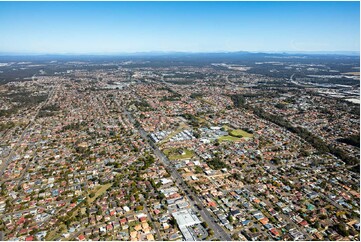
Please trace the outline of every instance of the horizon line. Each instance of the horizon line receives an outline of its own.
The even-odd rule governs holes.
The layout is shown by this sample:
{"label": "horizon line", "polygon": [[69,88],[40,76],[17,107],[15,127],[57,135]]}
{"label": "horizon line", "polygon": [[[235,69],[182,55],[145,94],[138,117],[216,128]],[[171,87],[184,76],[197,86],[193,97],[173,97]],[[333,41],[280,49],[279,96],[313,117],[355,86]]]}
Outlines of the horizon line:
{"label": "horizon line", "polygon": [[89,56],[109,56],[132,55],[137,55],[142,54],[146,55],[153,54],[228,54],[237,53],[270,54],[324,54],[326,55],[331,54],[335,54],[344,55],[351,54],[355,55],[356,54],[360,55],[360,50],[338,50],[334,51],[328,50],[323,50],[315,51],[317,50],[303,51],[286,50],[274,51],[246,51],[242,50],[236,51],[223,51],[218,51],[138,51],[126,52],[122,51],[116,52],[117,51],[111,52],[36,52],[26,51],[12,52],[0,51],[0,56],[36,56],[55,55],[68,56],[66,55]]}

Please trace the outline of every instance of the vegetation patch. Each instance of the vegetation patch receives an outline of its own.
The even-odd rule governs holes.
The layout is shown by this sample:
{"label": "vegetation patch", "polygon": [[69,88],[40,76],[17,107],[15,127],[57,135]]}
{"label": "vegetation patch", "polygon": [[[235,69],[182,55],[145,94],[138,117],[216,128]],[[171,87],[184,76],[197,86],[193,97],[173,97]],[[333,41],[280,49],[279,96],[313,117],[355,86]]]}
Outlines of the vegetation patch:
{"label": "vegetation patch", "polygon": [[186,149],[179,148],[176,148],[172,149],[167,149],[163,150],[163,153],[171,160],[189,159],[193,157],[194,156],[194,152],[190,150]]}
{"label": "vegetation patch", "polygon": [[242,138],[240,137],[248,138],[252,138],[253,136],[253,135],[247,132],[240,129],[235,129],[237,130],[233,130],[229,131],[229,134],[232,136]]}
{"label": "vegetation patch", "polygon": [[112,183],[107,183],[109,184],[105,184],[100,187],[96,192],[91,192],[88,199],[88,203],[90,204],[94,201],[95,201],[96,198],[100,196],[108,189],[114,184]]}
{"label": "vegetation patch", "polygon": [[230,135],[225,135],[227,136],[222,136],[217,139],[220,141],[226,141],[237,142],[241,140],[241,138],[232,136]]}
{"label": "vegetation patch", "polygon": [[190,98],[196,99],[197,98],[201,98],[205,95],[201,93],[192,93],[190,96]]}
{"label": "vegetation patch", "polygon": [[142,100],[138,101],[132,101],[129,106],[130,106],[134,105],[138,110],[143,112],[147,111],[151,111],[153,110],[150,105],[146,100]]}
{"label": "vegetation patch", "polygon": [[349,145],[355,146],[356,147],[360,147],[360,136],[359,134],[357,135],[352,135],[348,137],[344,138],[341,138],[337,139],[337,141],[348,144]]}
{"label": "vegetation patch", "polygon": [[4,123],[0,123],[0,132],[6,130],[10,129],[14,127],[15,127],[15,123],[11,121]]}
{"label": "vegetation patch", "polygon": [[43,107],[42,107],[39,112],[38,115],[39,118],[44,117],[50,117],[56,115],[57,112],[60,111],[60,107],[57,105],[47,105]]}
{"label": "vegetation patch", "polygon": [[190,125],[194,127],[199,127],[200,125],[198,118],[199,117],[192,115],[194,114],[184,113],[186,114],[182,114],[182,118],[183,117],[188,120]]}
{"label": "vegetation patch", "polygon": [[63,224],[60,225],[60,226],[53,230],[49,231],[49,232],[45,238],[46,240],[51,241],[56,239],[56,238],[60,236],[60,234],[65,233],[67,231],[67,227]]}
{"label": "vegetation patch", "polygon": [[215,158],[207,160],[206,161],[207,165],[213,169],[215,170],[219,170],[225,168],[229,169],[230,168],[229,165],[228,165],[221,160],[220,159],[219,157],[215,157]]}

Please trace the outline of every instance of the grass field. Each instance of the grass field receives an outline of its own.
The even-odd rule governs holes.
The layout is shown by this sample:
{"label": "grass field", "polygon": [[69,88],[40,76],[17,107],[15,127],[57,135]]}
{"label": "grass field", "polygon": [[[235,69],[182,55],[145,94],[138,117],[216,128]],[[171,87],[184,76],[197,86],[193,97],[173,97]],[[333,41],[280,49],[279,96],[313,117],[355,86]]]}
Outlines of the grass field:
{"label": "grass field", "polygon": [[[95,194],[94,197],[91,198],[88,196],[87,200],[89,204],[90,204],[95,201],[96,198],[102,195],[105,191],[111,187],[113,183],[110,183],[106,184],[99,186],[96,188],[91,192],[88,194],[93,193]],[[73,213],[72,217],[76,217],[79,212],[84,214],[86,210],[84,209],[86,208],[77,208]]]}
{"label": "grass field", "polygon": [[88,200],[88,203],[91,204],[95,199],[101,195],[108,189],[112,186],[113,183],[107,183],[109,184],[105,184],[100,187],[95,193],[95,196],[91,198],[89,196]]}
{"label": "grass field", "polygon": [[220,141],[229,141],[236,142],[241,140],[241,138],[228,135],[224,136],[222,136],[217,139]]}
{"label": "grass field", "polygon": [[231,128],[229,126],[225,125],[222,126],[222,127],[225,131],[229,131]]}
{"label": "grass field", "polygon": [[197,118],[198,122],[201,124],[206,124],[207,122],[204,118],[198,117]]}
{"label": "grass field", "polygon": [[233,130],[229,131],[229,134],[232,136],[237,137],[252,138],[253,136],[253,135],[247,132],[240,129],[235,129],[237,130]]}
{"label": "grass field", "polygon": [[217,139],[220,141],[230,141],[235,142],[239,141],[243,138],[247,138],[245,139],[252,138],[253,136],[253,134],[251,134],[241,129],[238,129],[232,130],[229,126],[225,125],[224,124],[223,129],[229,133],[229,135],[223,136]]}
{"label": "grass field", "polygon": [[187,159],[192,158],[194,156],[194,152],[190,150],[184,149],[185,154],[180,154],[176,151],[179,149],[175,148],[173,149],[167,149],[163,150],[163,152],[170,160]]}
{"label": "grass field", "polygon": [[67,228],[66,225],[62,224],[60,226],[55,229],[48,231],[50,232],[46,235],[45,239],[49,241],[55,240],[60,234],[67,232]]}
{"label": "grass field", "polygon": [[216,106],[215,105],[214,103],[203,98],[198,99],[201,100],[203,102],[212,106]]}

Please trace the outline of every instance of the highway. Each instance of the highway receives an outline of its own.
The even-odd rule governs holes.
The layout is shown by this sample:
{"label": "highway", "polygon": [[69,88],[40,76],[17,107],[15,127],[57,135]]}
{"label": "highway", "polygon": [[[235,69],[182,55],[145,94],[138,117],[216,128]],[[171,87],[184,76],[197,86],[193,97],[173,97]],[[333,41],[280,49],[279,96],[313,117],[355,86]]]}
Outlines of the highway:
{"label": "highway", "polygon": [[302,88],[302,85],[296,81],[294,80],[293,79],[293,78],[296,73],[295,73],[293,74],[292,74],[290,78],[290,82],[298,86],[301,86]]}
{"label": "highway", "polygon": [[[137,127],[138,130],[142,138],[148,142],[155,154],[159,159],[166,167],[174,180],[183,191],[186,196],[191,203],[192,207],[200,214],[203,219],[214,232],[214,235],[219,239],[223,241],[232,241],[231,237],[218,225],[212,217],[209,211],[203,207],[202,203],[199,199],[197,195],[186,185],[179,173],[172,165],[168,159],[159,149],[149,137],[148,135],[142,127]],[[124,110],[125,115],[127,116],[131,123],[135,125],[135,121],[131,114],[126,110]],[[198,210],[196,207],[202,208]]]}

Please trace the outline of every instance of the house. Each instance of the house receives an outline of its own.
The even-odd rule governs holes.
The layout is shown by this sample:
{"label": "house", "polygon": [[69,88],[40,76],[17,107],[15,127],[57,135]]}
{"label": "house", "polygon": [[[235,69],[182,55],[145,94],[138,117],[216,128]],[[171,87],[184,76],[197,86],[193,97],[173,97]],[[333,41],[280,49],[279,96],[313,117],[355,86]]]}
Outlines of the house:
{"label": "house", "polygon": [[27,236],[25,240],[26,241],[33,241],[34,240],[34,236]]}
{"label": "house", "polygon": [[259,220],[260,222],[261,224],[262,222],[262,226],[263,225],[267,224],[269,220],[267,220],[269,219],[265,217]]}
{"label": "house", "polygon": [[113,229],[113,228],[112,224],[109,224],[106,226],[106,230],[109,231]]}
{"label": "house", "polygon": [[141,225],[143,229],[149,228],[149,224],[146,222],[144,223],[141,224]]}
{"label": "house", "polygon": [[169,234],[169,240],[175,240],[181,238],[181,235],[178,233],[172,233],[174,234]]}
{"label": "house", "polygon": [[131,238],[133,239],[137,237],[138,232],[136,231],[132,231],[130,234]]}
{"label": "house", "polygon": [[133,216],[135,215],[130,215],[126,217],[126,218],[129,223],[132,222],[136,221],[135,217]]}
{"label": "house", "polygon": [[126,218],[122,218],[121,220],[120,218],[120,223],[121,225],[125,225],[127,223],[127,219]]}
{"label": "house", "polygon": [[278,237],[279,236],[279,232],[274,228],[273,228],[269,230],[272,234],[273,236]]}
{"label": "house", "polygon": [[234,227],[232,225],[228,224],[225,225],[225,226],[228,230],[232,232],[234,229]]}
{"label": "house", "polygon": [[80,241],[84,241],[85,240],[85,236],[82,234],[78,236],[78,240]]}
{"label": "house", "polygon": [[308,225],[307,221],[304,220],[299,223],[299,224],[304,227],[307,227]]}
{"label": "house", "polygon": [[134,228],[136,231],[140,231],[142,228],[143,227],[139,224],[137,225],[135,225]]}
{"label": "house", "polygon": [[170,228],[170,225],[167,223],[163,223],[162,225],[164,230],[166,230]]}
{"label": "house", "polygon": [[240,210],[236,209],[238,210],[231,210],[230,213],[231,216],[236,217],[241,215]]}
{"label": "house", "polygon": [[104,233],[102,234],[106,233],[106,227],[102,226],[100,227],[99,228],[100,233]]}
{"label": "house", "polygon": [[27,234],[28,233],[28,229],[21,229],[19,232],[20,235]]}
{"label": "house", "polygon": [[121,227],[120,226],[120,225],[119,221],[113,221],[113,225],[114,229]]}
{"label": "house", "polygon": [[240,223],[244,226],[246,226],[252,222],[251,220],[245,220]]}
{"label": "house", "polygon": [[147,240],[150,241],[155,241],[153,234],[148,234],[147,236]]}

